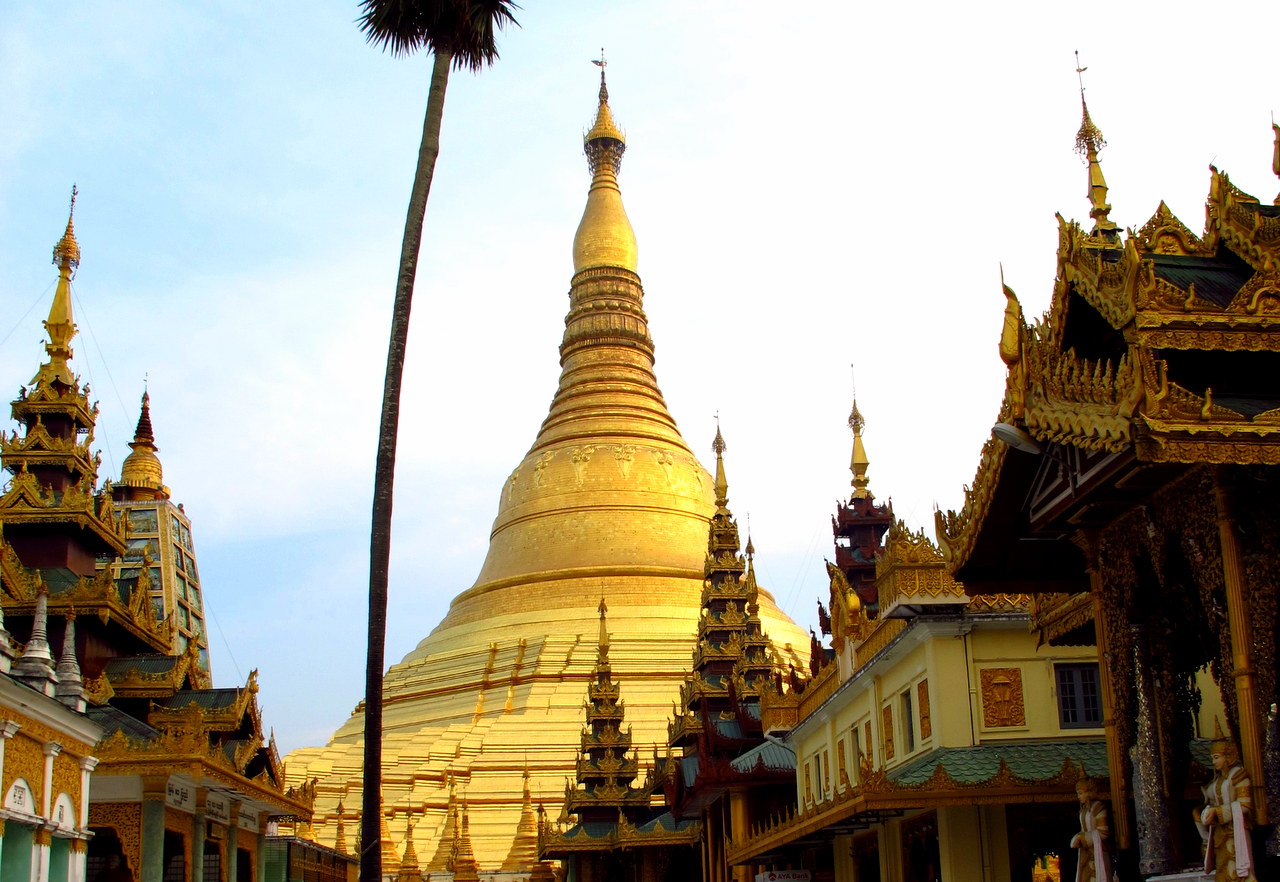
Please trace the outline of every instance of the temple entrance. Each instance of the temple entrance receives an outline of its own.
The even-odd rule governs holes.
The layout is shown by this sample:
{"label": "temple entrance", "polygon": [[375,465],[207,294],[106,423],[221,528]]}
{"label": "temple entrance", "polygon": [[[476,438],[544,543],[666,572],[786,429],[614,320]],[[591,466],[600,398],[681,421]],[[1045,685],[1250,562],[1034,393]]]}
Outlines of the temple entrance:
{"label": "temple entrance", "polygon": [[941,879],[940,866],[940,852],[938,838],[938,824],[936,811],[928,811],[902,821],[900,829],[901,833],[903,864],[903,882],[937,882]]}

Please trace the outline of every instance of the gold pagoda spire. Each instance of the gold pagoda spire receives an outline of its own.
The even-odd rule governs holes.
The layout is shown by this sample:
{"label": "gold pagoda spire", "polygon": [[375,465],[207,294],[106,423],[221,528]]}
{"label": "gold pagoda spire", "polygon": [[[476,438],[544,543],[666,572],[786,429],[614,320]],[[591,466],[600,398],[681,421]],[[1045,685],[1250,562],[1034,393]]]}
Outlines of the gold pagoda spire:
{"label": "gold pagoda spire", "polygon": [[609,666],[609,635],[606,618],[607,604],[604,596],[602,596],[598,609],[600,615],[598,641],[597,670]]}
{"label": "gold pagoda spire", "polygon": [[531,872],[538,862],[538,825],[531,797],[530,773],[527,766],[523,773],[523,796],[520,818],[510,851],[500,868],[500,872],[525,873]]}
{"label": "gold pagoda spire", "polygon": [[348,853],[348,847],[345,832],[345,823],[344,816],[345,812],[344,803],[340,800],[337,805],[336,810],[336,828],[334,848],[338,851],[344,853]]}
{"label": "gold pagoda spire", "polygon": [[728,497],[727,496],[728,486],[723,463],[723,454],[727,448],[720,429],[719,420],[717,416],[717,431],[712,445],[716,458],[715,490],[717,511],[723,510],[727,512]]}
{"label": "gold pagoda spire", "polygon": [[458,837],[458,812],[456,792],[456,780],[451,772],[447,773],[448,799],[445,810],[445,820],[436,849],[426,869],[428,873],[437,873],[452,872]]}
{"label": "gold pagoda spire", "polygon": [[853,475],[851,483],[854,489],[852,495],[852,499],[869,499],[873,498],[868,488],[869,480],[866,474],[869,466],[869,462],[862,439],[862,432],[865,425],[865,421],[857,405],[855,391],[851,413],[848,419],[848,425],[853,434],[853,442],[850,469]]}
{"label": "gold pagoda spire", "polygon": [[596,120],[584,137],[584,151],[593,177],[585,210],[574,238],[573,253],[575,273],[598,267],[614,267],[636,272],[638,253],[635,234],[624,209],[617,179],[625,146],[625,137],[615,123],[609,106],[603,54],[601,60],[595,63],[601,67],[601,82]]}
{"label": "gold pagoda spire", "polygon": [[1087,68],[1080,66],[1078,51],[1076,56],[1082,108],[1082,122],[1076,137],[1076,151],[1084,157],[1088,168],[1088,183],[1087,196],[1091,202],[1090,217],[1095,221],[1092,233],[1111,239],[1117,236],[1118,226],[1108,218],[1111,206],[1107,201],[1108,188],[1103,174],[1098,156],[1106,144],[1101,132],[1091,119],[1085,99],[1082,74]]}
{"label": "gold pagoda spire", "polygon": [[142,489],[164,493],[162,465],[157,455],[159,449],[156,445],[149,410],[149,392],[144,391],[141,401],[141,409],[133,441],[129,443],[132,453],[126,457],[121,467],[120,483],[128,487]]}
{"label": "gold pagoda spire", "polygon": [[[1273,159],[1273,170],[1274,174],[1280,177],[1280,125],[1277,125],[1273,120],[1272,125],[1274,136]],[[1280,205],[1280,194],[1278,194],[1274,201],[1275,205]]]}
{"label": "gold pagoda spire", "polygon": [[402,857],[396,875],[397,882],[420,882],[422,875],[420,869],[414,841],[414,825],[411,815],[406,822],[406,834]]}
{"label": "gold pagoda spire", "polygon": [[53,263],[58,266],[59,276],[52,305],[44,325],[49,338],[45,348],[50,361],[42,367],[30,383],[37,384],[42,380],[55,381],[67,387],[75,386],[74,377],[67,363],[72,356],[71,341],[77,331],[73,316],[70,283],[80,261],[80,250],[74,234],[73,222],[74,208],[78,190],[73,184],[68,220],[64,233],[53,249]]}

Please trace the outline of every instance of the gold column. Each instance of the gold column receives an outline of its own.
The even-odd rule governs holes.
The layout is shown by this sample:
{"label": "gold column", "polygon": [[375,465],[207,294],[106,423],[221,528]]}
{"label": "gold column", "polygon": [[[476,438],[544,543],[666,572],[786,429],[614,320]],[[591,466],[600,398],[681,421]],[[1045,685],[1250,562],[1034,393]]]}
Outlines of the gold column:
{"label": "gold column", "polygon": [[1111,672],[1109,650],[1113,623],[1109,621],[1102,600],[1102,594],[1105,588],[1099,561],[1099,532],[1095,530],[1080,530],[1072,537],[1072,541],[1085,552],[1095,627],[1100,685],[1103,708],[1103,721],[1110,786],[1112,828],[1118,849],[1128,849],[1131,844],[1128,783],[1124,772],[1124,751],[1119,739],[1115,723],[1115,695]]}
{"label": "gold column", "polygon": [[[735,843],[745,842],[749,837],[747,805],[747,795],[744,788],[737,787],[730,790],[729,796],[730,828],[728,839]],[[750,867],[746,866],[733,866],[730,870],[734,882],[751,882]]]}
{"label": "gold column", "polygon": [[1258,724],[1257,701],[1253,679],[1250,648],[1252,641],[1251,626],[1245,601],[1244,581],[1239,544],[1235,528],[1235,517],[1230,483],[1224,467],[1220,466],[1215,470],[1214,489],[1230,632],[1238,718],[1238,736],[1243,765],[1252,782],[1255,823],[1266,824],[1268,816],[1261,758],[1261,735]]}

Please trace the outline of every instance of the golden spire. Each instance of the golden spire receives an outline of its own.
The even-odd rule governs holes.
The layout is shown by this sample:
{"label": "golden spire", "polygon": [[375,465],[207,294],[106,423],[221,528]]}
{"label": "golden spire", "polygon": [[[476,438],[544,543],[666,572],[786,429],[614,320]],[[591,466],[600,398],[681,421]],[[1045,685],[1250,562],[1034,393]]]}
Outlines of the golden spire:
{"label": "golden spire", "polygon": [[420,882],[421,876],[413,835],[414,824],[411,815],[406,822],[406,833],[403,854],[396,876],[398,882]]}
{"label": "golden spire", "polygon": [[716,505],[718,510],[727,508],[728,499],[727,494],[728,486],[723,463],[723,454],[727,448],[721,433],[717,414],[717,430],[713,445],[713,450],[716,455],[716,468],[715,483]]}
{"label": "golden spire", "polygon": [[334,849],[345,854],[348,850],[345,833],[345,825],[344,816],[345,810],[343,801],[339,800],[336,809],[336,828]]}
{"label": "golden spire", "polygon": [[149,409],[149,393],[145,390],[141,400],[140,416],[136,427],[134,439],[129,445],[133,452],[125,459],[122,465],[119,483],[129,487],[163,491],[163,476],[161,462],[157,456],[158,448],[155,444]]}
{"label": "golden spire", "polygon": [[574,239],[573,254],[575,273],[594,267],[615,267],[635,272],[637,268],[637,245],[635,235],[625,211],[617,181],[622,156],[625,150],[625,137],[614,122],[609,106],[605,74],[606,61],[602,58],[595,62],[601,69],[601,81],[597,114],[594,124],[584,137],[584,149],[593,178],[584,212]]}
{"label": "golden spire", "polygon": [[[1273,161],[1273,172],[1280,178],[1280,126],[1275,123],[1273,118],[1272,125],[1274,136]],[[1280,205],[1280,195],[1279,193],[1274,201],[1276,205]]]}
{"label": "golden spire", "polygon": [[44,324],[49,339],[45,346],[50,361],[40,369],[32,383],[38,383],[42,378],[59,382],[69,387],[74,385],[74,378],[67,364],[73,353],[70,343],[77,330],[73,318],[70,282],[80,261],[80,250],[74,234],[73,223],[74,205],[79,190],[73,185],[68,220],[64,233],[53,249],[53,263],[59,267],[59,277],[50,313]]}
{"label": "golden spire", "polygon": [[865,421],[857,406],[855,390],[852,409],[847,422],[853,434],[853,444],[850,468],[853,475],[851,484],[854,488],[852,499],[869,499],[874,498],[868,489],[869,481],[866,474],[869,466],[869,461],[862,440],[862,431],[865,425]]}
{"label": "golden spire", "polygon": [[609,649],[610,643],[606,620],[607,606],[604,596],[602,596],[598,609],[600,616],[598,640],[598,648],[597,669],[609,667]]}
{"label": "golden spire", "polygon": [[1076,151],[1085,157],[1088,168],[1088,187],[1087,194],[1091,204],[1090,216],[1094,221],[1093,234],[1100,234],[1113,239],[1118,228],[1109,218],[1110,205],[1107,201],[1108,188],[1097,156],[1106,144],[1101,132],[1091,119],[1085,101],[1082,74],[1087,68],[1080,66],[1078,52],[1076,52],[1077,68],[1082,107],[1082,122],[1076,137]]}
{"label": "golden spire", "polygon": [[528,873],[538,864],[538,851],[537,847],[538,827],[536,816],[532,805],[529,769],[526,767],[523,773],[523,795],[520,819],[518,823],[517,830],[507,857],[501,865],[500,872]]}

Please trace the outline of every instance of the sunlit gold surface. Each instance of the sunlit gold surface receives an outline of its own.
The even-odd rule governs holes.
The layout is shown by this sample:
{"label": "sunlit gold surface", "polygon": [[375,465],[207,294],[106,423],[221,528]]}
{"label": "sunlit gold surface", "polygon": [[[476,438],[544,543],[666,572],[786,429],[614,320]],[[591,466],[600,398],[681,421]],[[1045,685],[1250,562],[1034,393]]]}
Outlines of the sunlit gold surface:
{"label": "sunlit gold surface", "polygon": [[574,239],[573,254],[575,272],[594,267],[617,267],[634,272],[637,268],[638,251],[635,235],[625,211],[617,181],[622,156],[625,149],[625,138],[615,124],[608,103],[608,95],[602,70],[597,119],[584,139],[584,148],[593,177],[586,206]]}
{"label": "sunlit gold surface", "polygon": [[[574,778],[583,717],[582,702],[597,659],[598,604],[608,598],[612,672],[626,684],[627,721],[642,760],[666,740],[666,722],[691,663],[701,599],[710,517],[715,508],[713,480],[683,440],[658,388],[631,231],[615,184],[619,142],[610,134],[603,153],[588,152],[595,178],[575,244],[575,266],[561,354],[562,374],[548,415],[531,448],[502,486],[488,553],[476,583],[456,597],[442,623],[387,674],[385,690],[384,811],[417,815],[415,830],[420,853],[432,854],[446,824],[450,773],[467,800],[474,851],[481,868],[496,869],[508,855],[521,818],[523,770],[529,769],[533,799],[558,815],[565,780]],[[291,780],[319,777],[314,828],[319,842],[331,844],[337,831],[336,804],[357,805],[362,754],[362,717],[356,712],[325,747],[296,750],[288,760]],[[807,662],[808,637],[760,591],[760,616],[780,655],[802,668]]]}

